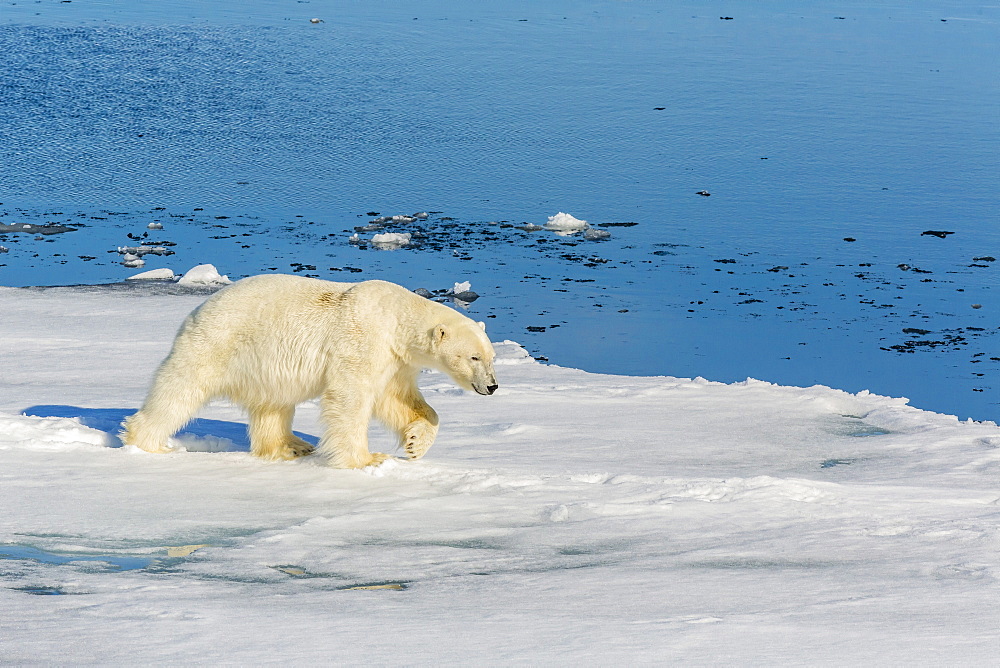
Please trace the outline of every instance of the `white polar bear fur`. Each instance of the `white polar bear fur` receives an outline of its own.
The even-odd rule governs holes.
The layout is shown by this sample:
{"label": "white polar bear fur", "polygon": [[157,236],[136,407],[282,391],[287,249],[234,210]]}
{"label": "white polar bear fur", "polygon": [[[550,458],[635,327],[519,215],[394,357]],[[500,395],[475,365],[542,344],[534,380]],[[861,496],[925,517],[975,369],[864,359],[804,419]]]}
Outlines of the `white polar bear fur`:
{"label": "white polar bear fur", "polygon": [[325,430],[317,450],[335,468],[361,468],[383,462],[389,455],[369,452],[367,434],[372,416],[396,432],[407,455],[414,460],[424,455],[438,434],[438,417],[419,392],[416,381],[420,368],[435,368],[448,374],[461,387],[486,395],[497,389],[493,366],[494,351],[482,325],[449,308],[388,282],[339,283],[287,275],[264,275],[243,279],[215,294],[188,316],[178,332],[171,352],[159,368],[143,408],[125,421],[122,442],[150,452],[169,452],[168,440],[211,398],[228,398],[248,410],[251,454],[270,459],[290,459],[311,453],[314,448],[291,433],[295,405],[319,397]]}

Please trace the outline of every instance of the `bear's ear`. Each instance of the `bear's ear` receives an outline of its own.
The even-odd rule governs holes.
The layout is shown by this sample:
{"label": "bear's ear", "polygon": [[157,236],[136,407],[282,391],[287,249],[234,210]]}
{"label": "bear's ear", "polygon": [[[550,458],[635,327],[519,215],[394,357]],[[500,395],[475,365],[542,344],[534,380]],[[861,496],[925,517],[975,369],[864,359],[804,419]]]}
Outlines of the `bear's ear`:
{"label": "bear's ear", "polygon": [[478,324],[483,331],[487,330],[486,329],[486,323],[482,321],[479,321]]}
{"label": "bear's ear", "polygon": [[447,331],[444,325],[439,324],[433,329],[431,334],[432,342],[436,345],[441,343],[445,339],[447,335]]}

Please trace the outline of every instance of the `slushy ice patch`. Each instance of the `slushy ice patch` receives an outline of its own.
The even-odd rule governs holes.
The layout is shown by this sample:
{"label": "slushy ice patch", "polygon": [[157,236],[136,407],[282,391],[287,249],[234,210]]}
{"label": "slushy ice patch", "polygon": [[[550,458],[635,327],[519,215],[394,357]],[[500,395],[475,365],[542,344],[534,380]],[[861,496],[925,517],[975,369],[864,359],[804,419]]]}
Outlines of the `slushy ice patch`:
{"label": "slushy ice patch", "polygon": [[195,545],[163,548],[155,554],[141,555],[117,553],[107,553],[51,551],[27,545],[9,544],[0,546],[0,559],[5,560],[27,561],[40,564],[62,566],[69,565],[90,570],[95,569],[107,571],[124,571],[145,569],[167,560],[175,561],[189,556],[198,549],[208,545]]}

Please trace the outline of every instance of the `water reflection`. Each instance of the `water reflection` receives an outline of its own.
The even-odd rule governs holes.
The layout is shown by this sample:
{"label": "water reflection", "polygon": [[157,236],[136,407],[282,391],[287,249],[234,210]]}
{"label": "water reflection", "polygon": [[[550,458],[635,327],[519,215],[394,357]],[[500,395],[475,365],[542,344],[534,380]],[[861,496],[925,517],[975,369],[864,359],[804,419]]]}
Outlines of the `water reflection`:
{"label": "water reflection", "polygon": [[[533,7],[504,3],[375,3],[341,7],[311,24],[324,5],[295,6],[262,1],[100,7],[71,3],[11,5],[0,19],[0,108],[0,224],[86,224],[66,235],[0,234],[0,282],[11,285],[100,282],[125,278],[115,250],[159,221],[158,237],[175,243],[174,271],[209,261],[231,276],[283,270],[345,280],[379,277],[433,290],[467,279],[483,298],[469,308],[490,321],[492,335],[520,340],[551,361],[603,372],[698,375],[729,381],[751,376],[794,385],[816,383],[911,397],[918,406],[979,418],[1000,418],[995,396],[996,268],[972,258],[996,255],[997,87],[991,85],[998,10],[952,2],[920,7],[848,3],[832,13],[794,3],[730,4],[709,16],[698,3],[566,2]],[[431,210],[448,244],[378,253],[346,240],[368,211],[391,215]],[[598,242],[498,227],[540,225],[560,210],[596,224],[639,223]],[[914,326],[956,345],[901,352]],[[942,239],[922,235],[927,229],[955,232]],[[147,257],[147,269],[166,261]]]}

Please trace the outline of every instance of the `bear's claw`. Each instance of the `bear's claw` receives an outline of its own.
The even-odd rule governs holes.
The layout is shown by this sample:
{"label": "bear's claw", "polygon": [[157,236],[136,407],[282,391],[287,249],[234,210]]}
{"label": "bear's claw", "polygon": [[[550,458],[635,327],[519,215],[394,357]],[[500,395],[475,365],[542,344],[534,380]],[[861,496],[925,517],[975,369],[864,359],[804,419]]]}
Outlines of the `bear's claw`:
{"label": "bear's claw", "polygon": [[264,459],[277,460],[292,460],[313,454],[315,450],[314,446],[296,436],[292,436],[278,443],[259,443],[255,444],[251,440],[251,453]]}
{"label": "bear's claw", "polygon": [[411,459],[419,459],[425,454],[433,443],[436,433],[436,429],[428,425],[419,423],[411,423],[403,433],[402,446],[407,455]]}
{"label": "bear's claw", "polygon": [[286,446],[286,452],[289,458],[297,458],[313,454],[315,450],[315,447],[301,439],[295,438],[295,440]]}

